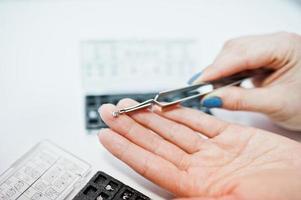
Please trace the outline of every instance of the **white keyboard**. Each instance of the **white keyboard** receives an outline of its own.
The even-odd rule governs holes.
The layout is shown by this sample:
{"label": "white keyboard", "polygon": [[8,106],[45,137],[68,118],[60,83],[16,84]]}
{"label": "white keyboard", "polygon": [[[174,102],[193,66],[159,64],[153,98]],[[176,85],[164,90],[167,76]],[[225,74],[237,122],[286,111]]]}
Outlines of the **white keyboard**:
{"label": "white keyboard", "polygon": [[0,178],[0,200],[58,200],[65,199],[74,188],[76,183],[80,181],[90,170],[90,165],[56,146],[48,141],[44,141],[37,146],[8,169]]}
{"label": "white keyboard", "polygon": [[146,92],[158,90],[165,88],[169,88],[178,84],[182,86],[198,67],[196,54],[200,53],[196,49],[196,41],[187,39],[185,40],[118,40],[88,41],[82,42],[82,69],[84,82],[84,86],[88,94],[96,94],[128,92],[138,92],[142,91]]}

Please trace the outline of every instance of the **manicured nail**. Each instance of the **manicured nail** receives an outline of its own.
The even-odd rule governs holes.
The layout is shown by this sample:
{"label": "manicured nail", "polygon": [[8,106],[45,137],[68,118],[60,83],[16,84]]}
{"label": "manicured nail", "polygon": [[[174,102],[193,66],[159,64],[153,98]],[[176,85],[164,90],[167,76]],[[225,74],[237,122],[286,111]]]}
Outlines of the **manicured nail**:
{"label": "manicured nail", "polygon": [[190,85],[203,73],[201,72],[197,72],[199,73],[194,74],[189,80],[187,83]]}
{"label": "manicured nail", "polygon": [[202,106],[209,108],[217,108],[222,107],[222,105],[223,103],[221,98],[216,96],[211,96],[213,97],[209,97],[205,99],[201,102]]}

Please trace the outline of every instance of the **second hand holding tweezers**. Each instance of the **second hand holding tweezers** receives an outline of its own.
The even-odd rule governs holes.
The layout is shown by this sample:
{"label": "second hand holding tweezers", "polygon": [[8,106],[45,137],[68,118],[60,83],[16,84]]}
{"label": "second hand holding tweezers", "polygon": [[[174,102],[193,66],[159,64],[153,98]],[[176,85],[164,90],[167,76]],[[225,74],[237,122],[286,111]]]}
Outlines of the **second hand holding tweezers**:
{"label": "second hand holding tweezers", "polygon": [[[121,114],[127,113],[146,108],[150,108],[155,105],[156,105],[162,108],[168,107],[174,105],[176,105],[189,100],[202,97],[208,94],[217,89],[226,87],[239,85],[241,83],[245,80],[257,76],[265,76],[269,75],[272,71],[268,69],[262,69],[252,70],[248,70],[220,79],[212,81],[200,83],[185,87],[160,92],[152,99],[147,100],[141,103],[136,104],[136,105],[121,109],[112,113],[113,117],[117,117]],[[161,102],[160,99],[164,97],[170,96],[174,96],[177,94],[185,93],[195,91],[198,89],[203,89],[199,93],[188,96],[183,97],[170,102]]]}

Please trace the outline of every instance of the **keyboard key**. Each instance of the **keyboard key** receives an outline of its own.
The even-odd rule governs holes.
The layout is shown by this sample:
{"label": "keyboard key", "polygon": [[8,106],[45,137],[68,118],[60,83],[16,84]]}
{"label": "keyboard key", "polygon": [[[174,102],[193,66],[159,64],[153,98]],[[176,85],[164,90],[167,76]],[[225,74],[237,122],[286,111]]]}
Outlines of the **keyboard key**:
{"label": "keyboard key", "polygon": [[94,175],[79,193],[75,196],[73,200],[149,200],[151,199],[138,191],[128,186],[116,179],[103,172],[98,171],[95,175]]}

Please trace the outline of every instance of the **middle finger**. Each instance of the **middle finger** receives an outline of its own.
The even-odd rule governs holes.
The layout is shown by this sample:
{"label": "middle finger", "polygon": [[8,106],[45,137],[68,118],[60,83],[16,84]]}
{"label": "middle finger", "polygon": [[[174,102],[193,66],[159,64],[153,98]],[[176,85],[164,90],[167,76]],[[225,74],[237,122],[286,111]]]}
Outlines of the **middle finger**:
{"label": "middle finger", "polygon": [[[127,114],[131,117],[136,121],[146,127],[152,130],[167,140],[178,146],[185,151],[189,153],[194,153],[199,150],[200,146],[204,140],[200,134],[186,126],[168,119],[157,114],[149,111],[141,110],[143,111],[138,111]],[[133,100],[129,99],[123,99],[118,103],[118,107],[122,108],[130,106],[137,104],[137,102]]]}

